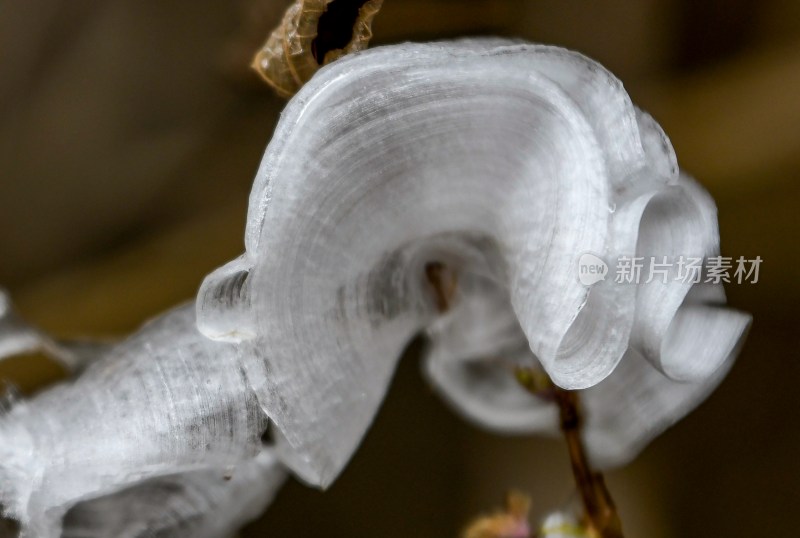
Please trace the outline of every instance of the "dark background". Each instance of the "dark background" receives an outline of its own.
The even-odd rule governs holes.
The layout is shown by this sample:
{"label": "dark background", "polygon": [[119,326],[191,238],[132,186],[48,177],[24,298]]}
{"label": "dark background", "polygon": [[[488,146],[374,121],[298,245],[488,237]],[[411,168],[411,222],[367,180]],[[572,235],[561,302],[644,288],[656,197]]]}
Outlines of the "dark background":
{"label": "dark background", "polygon": [[[277,1],[12,0],[0,3],[0,280],[9,288],[24,316],[62,337],[123,334],[165,308],[193,296],[204,274],[241,252],[246,200],[253,175],[283,103],[248,74],[249,57],[279,18],[286,5]],[[635,463],[608,476],[629,537],[798,536],[797,507],[800,502],[800,424],[797,399],[800,283],[797,235],[800,191],[800,3],[795,0],[609,0],[604,2],[568,0],[388,0],[374,27],[378,43],[484,34],[514,36],[576,48],[606,65],[622,79],[635,101],[654,115],[671,137],[682,165],[710,190],[718,204],[724,255],[764,258],[760,283],[728,287],[730,303],[755,315],[748,343],[727,381],[701,408],[652,444]],[[262,520],[244,530],[241,536],[452,537],[471,516],[498,504],[509,486],[529,490],[538,515],[565,502],[571,489],[567,462],[559,441],[501,438],[474,430],[449,412],[420,378],[414,350],[404,360],[377,422],[341,479],[324,495],[291,482]],[[0,373],[30,392],[62,374],[45,360],[27,358],[6,363]]]}

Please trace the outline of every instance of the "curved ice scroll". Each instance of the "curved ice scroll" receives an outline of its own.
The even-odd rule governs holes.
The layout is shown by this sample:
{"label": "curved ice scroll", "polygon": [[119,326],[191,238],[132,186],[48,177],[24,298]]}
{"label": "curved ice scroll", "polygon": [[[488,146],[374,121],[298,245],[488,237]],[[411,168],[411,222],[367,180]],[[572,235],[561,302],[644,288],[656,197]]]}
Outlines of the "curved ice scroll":
{"label": "curved ice scroll", "polygon": [[[403,348],[415,332],[431,327],[440,314],[423,275],[427,262],[443,262],[467,280],[477,274],[505,296],[498,321],[514,319],[510,338],[531,352],[559,386],[572,389],[593,387],[611,375],[624,355],[636,353],[669,379],[706,384],[723,368],[743,319],[702,307],[680,309],[692,284],[671,281],[669,285],[616,285],[608,279],[588,288],[578,280],[578,260],[586,252],[610,260],[622,255],[703,256],[717,240],[716,220],[707,215],[695,189],[681,185],[671,144],[655,122],[633,106],[619,81],[592,60],[563,49],[493,40],[384,47],[346,57],[321,70],[287,106],[259,169],[250,200],[244,255],[208,276],[198,296],[198,326],[204,334],[219,340],[251,344],[261,361],[248,362],[248,375],[263,406],[282,434],[278,449],[296,473],[324,487],[343,469],[375,414]],[[462,323],[457,329],[481,348],[496,350],[495,333],[480,335],[492,318],[478,324]],[[690,349],[705,324],[720,330],[721,346],[698,356]],[[470,289],[463,287],[449,317],[470,304]],[[681,410],[697,396],[675,391]]]}
{"label": "curved ice scroll", "polygon": [[[210,341],[196,330],[193,304],[171,311],[141,328],[139,332],[100,354],[74,382],[58,385],[0,414],[0,507],[3,515],[21,522],[25,535],[40,538],[59,537],[65,513],[79,502],[113,494],[151,479],[150,487],[163,487],[166,482],[182,483],[191,491],[205,475],[209,479],[206,492],[174,497],[176,513],[164,514],[172,518],[182,510],[195,513],[193,519],[213,514],[214,502],[226,503],[218,509],[229,509],[233,503],[222,494],[227,491],[241,494],[248,483],[255,502],[261,497],[264,508],[284,471],[261,438],[269,422],[257,402],[241,363],[253,354],[246,347]],[[88,503],[78,512],[84,516],[72,522],[91,521],[95,525],[117,525],[128,521],[123,510],[116,512],[117,519],[93,520],[87,516],[95,505]],[[137,498],[135,491],[97,502],[105,508],[119,499]],[[227,513],[232,525],[254,514],[246,511]],[[156,514],[150,514],[148,521],[154,524],[167,523]],[[230,474],[233,479],[216,483],[210,479]],[[120,508],[138,510],[129,501]],[[208,534],[221,537],[236,530],[229,527],[224,534]],[[263,481],[249,482],[257,473]],[[189,528],[195,524],[187,519],[183,522]]]}
{"label": "curved ice scroll", "polygon": [[[703,374],[689,381],[675,380],[645,358],[632,336],[631,344],[614,372],[598,384],[581,393],[585,422],[583,434],[589,456],[596,467],[605,468],[627,464],[651,440],[703,401],[727,374],[742,344],[751,316],[724,306],[725,298],[721,285],[699,284],[687,294],[666,334],[662,338],[662,348],[672,355],[671,360],[677,365],[685,363],[687,368],[704,367]],[[430,348],[423,367],[427,377],[457,411],[477,425],[505,433],[559,433],[558,410],[552,401],[533,396],[521,387],[514,374],[515,367],[536,368],[541,365],[527,344],[527,340],[512,309],[508,290],[481,275],[468,274],[461,282],[463,300],[453,312],[437,321],[429,330]],[[716,223],[716,209],[710,197],[690,178],[682,176],[678,185],[692,196],[703,222]],[[661,207],[652,204],[646,211],[641,226],[640,249],[647,248],[641,243],[652,233],[644,228],[657,227]],[[715,224],[707,228],[706,256],[719,255]],[[645,308],[661,308],[658,304],[644,304],[634,313],[639,323],[649,315]]]}

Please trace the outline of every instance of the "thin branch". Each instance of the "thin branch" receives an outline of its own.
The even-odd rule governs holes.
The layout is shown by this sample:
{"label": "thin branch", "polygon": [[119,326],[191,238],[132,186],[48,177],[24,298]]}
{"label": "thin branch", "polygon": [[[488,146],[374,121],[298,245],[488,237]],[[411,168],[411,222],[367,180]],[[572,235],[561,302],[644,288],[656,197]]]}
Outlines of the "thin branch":
{"label": "thin branch", "polygon": [[587,528],[599,538],[623,538],[621,523],[611,496],[607,488],[602,474],[592,470],[589,464],[580,432],[581,420],[578,404],[579,400],[578,392],[570,391],[555,387],[555,400],[559,407],[560,425],[567,444],[574,478],[583,505]]}

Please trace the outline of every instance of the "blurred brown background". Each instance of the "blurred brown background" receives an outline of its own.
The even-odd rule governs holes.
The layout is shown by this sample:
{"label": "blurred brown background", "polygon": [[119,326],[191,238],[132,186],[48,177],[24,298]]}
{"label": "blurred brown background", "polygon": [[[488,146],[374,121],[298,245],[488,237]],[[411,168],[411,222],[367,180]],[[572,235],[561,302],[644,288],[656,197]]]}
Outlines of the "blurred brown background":
{"label": "blurred brown background", "polygon": [[[8,0],[0,5],[0,282],[10,289],[23,315],[57,335],[121,335],[168,306],[192,297],[205,273],[241,252],[247,191],[282,104],[247,73],[248,58],[278,19],[286,4],[279,0],[138,2],[133,0]],[[743,355],[728,379],[705,405],[655,442],[634,464],[609,476],[629,537],[798,536],[795,508],[800,504],[800,433],[797,305],[800,301],[798,242],[800,143],[800,3],[795,0],[583,0],[388,0],[374,27],[378,43],[484,34],[513,36],[575,48],[604,63],[623,80],[636,102],[653,114],[671,136],[683,167],[705,184],[718,201],[724,255],[764,258],[760,283],[728,287],[731,304],[754,313],[755,323]],[[513,485],[533,492],[537,514],[563,503],[571,489],[568,465],[560,442],[494,437],[471,428],[452,415],[423,383],[413,350],[402,363],[388,399],[365,443],[340,480],[324,495],[292,482],[262,520],[243,531],[242,536],[453,537],[468,518],[499,503],[503,492]],[[4,365],[0,373],[29,391],[61,375],[55,365],[23,358]]]}

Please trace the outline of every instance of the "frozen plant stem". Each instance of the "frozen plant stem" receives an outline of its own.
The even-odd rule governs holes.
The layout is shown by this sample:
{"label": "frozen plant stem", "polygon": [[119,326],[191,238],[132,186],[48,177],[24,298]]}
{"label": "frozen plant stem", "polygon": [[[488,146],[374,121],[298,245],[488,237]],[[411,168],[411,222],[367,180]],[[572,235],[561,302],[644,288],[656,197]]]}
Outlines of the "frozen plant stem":
{"label": "frozen plant stem", "polygon": [[594,472],[589,465],[580,432],[581,420],[579,409],[579,400],[578,393],[574,391],[569,391],[553,386],[554,399],[559,408],[560,426],[566,441],[572,469],[577,488],[583,505],[586,526],[591,535],[600,538],[622,538],[621,523],[612,499],[604,481],[602,473]]}
{"label": "frozen plant stem", "polygon": [[439,262],[432,262],[425,265],[425,277],[432,288],[434,300],[438,311],[443,313],[449,310],[451,302],[455,295],[457,287],[457,281],[455,273],[445,265]]}
{"label": "frozen plant stem", "polygon": [[578,392],[565,390],[555,385],[543,371],[527,368],[518,368],[515,372],[516,378],[525,389],[535,396],[550,399],[558,406],[559,412],[560,428],[566,441],[573,474],[584,511],[584,523],[592,538],[623,538],[621,523],[611,496],[605,484],[603,474],[593,471],[589,464],[581,434],[581,418]]}

